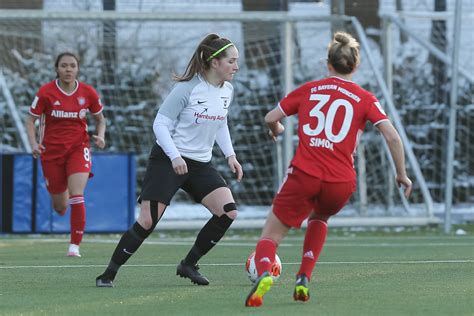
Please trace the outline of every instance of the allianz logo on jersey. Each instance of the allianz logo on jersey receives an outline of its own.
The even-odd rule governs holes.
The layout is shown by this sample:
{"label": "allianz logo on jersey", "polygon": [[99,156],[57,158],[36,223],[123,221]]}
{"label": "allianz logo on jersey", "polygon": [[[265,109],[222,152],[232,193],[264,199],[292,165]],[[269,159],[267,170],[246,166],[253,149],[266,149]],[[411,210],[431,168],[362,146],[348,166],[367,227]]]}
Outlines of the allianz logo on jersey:
{"label": "allianz logo on jersey", "polygon": [[51,116],[53,117],[60,118],[78,118],[82,119],[85,118],[87,111],[86,109],[83,109],[78,112],[69,112],[61,110],[54,110],[51,112]]}

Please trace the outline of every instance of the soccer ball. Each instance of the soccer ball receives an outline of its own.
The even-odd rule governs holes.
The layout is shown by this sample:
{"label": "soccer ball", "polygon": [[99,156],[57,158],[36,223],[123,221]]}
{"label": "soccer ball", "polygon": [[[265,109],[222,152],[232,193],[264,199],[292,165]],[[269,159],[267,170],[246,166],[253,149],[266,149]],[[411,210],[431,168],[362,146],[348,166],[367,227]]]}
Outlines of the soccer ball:
{"label": "soccer ball", "polygon": [[[252,252],[248,258],[246,263],[245,270],[250,281],[253,283],[257,280],[258,276],[255,261],[255,252]],[[278,255],[276,253],[275,255],[275,260],[272,264],[271,268],[270,273],[274,281],[278,279],[280,277],[282,269],[281,261]]]}

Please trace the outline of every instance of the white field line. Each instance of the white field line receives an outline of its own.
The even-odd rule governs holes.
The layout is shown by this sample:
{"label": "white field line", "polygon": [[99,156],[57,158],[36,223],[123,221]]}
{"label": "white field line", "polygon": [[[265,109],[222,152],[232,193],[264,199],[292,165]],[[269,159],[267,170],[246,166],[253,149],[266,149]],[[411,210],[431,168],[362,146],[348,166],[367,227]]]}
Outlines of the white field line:
{"label": "white field line", "polygon": [[[470,241],[474,242],[474,235],[465,235],[463,236],[328,236],[326,241],[351,241],[356,242],[363,241],[367,241],[379,239],[387,242],[393,240],[402,241],[411,240],[423,240],[462,241]],[[22,241],[26,241],[31,240],[35,241],[46,240],[61,240],[63,241],[68,239],[68,234],[63,234],[64,238],[58,237],[42,238],[48,235],[34,234],[30,234],[17,237],[14,235],[4,235],[3,240]],[[194,241],[196,237],[195,236],[185,237],[168,237],[165,233],[164,237],[157,237],[160,235],[152,234],[150,239],[157,239],[159,238],[171,240],[190,240]],[[229,241],[235,240],[252,241],[258,241],[259,237],[250,237],[235,235],[233,236],[227,236],[223,238]],[[283,240],[288,241],[302,241],[304,237],[298,237],[288,236]],[[108,239],[89,237],[85,234],[84,239],[85,241],[90,240],[108,240]],[[122,234],[107,234],[117,236],[117,241],[121,236]],[[89,236],[97,236],[99,235],[91,234]],[[57,234],[53,234],[50,236],[58,236]]]}
{"label": "white field line", "polygon": [[[454,240],[467,239],[474,239],[474,235],[467,234],[469,235],[451,236],[385,236],[381,235],[377,236],[329,236],[326,240],[350,240],[354,241],[359,240],[371,240],[375,239],[392,240],[445,240],[451,240],[456,239]],[[302,237],[296,237],[288,236],[284,239],[297,239]],[[357,235],[357,232],[353,233]]]}
{"label": "white field line", "polygon": [[[362,265],[381,265],[394,264],[398,265],[413,264],[442,264],[465,263],[474,263],[474,260],[415,260],[413,261],[336,261],[318,262],[318,265]],[[20,266],[0,266],[0,270],[9,269],[37,269],[60,268],[93,268],[106,267],[106,265],[88,264],[90,265],[42,265]],[[171,264],[133,264],[125,265],[122,267],[176,267],[176,262]],[[244,266],[244,263],[200,263],[200,266]],[[299,262],[286,262],[282,265],[299,265]]]}
{"label": "white field line", "polygon": [[[390,242],[368,243],[364,243],[355,241],[346,243],[333,242],[329,241],[325,244],[325,247],[426,247],[471,247],[474,249],[474,242],[434,242],[410,243]],[[143,244],[154,245],[179,245],[188,246],[193,244],[194,238],[192,239],[173,239],[157,241],[155,240],[146,240]],[[41,239],[14,239],[6,240],[3,242],[13,241],[22,244],[47,243],[64,243],[68,239],[52,238]],[[256,241],[244,242],[235,242],[223,240],[219,244],[222,246],[247,247],[253,247],[256,245]],[[84,239],[84,244],[90,243],[103,244],[117,244],[119,239]],[[301,246],[303,239],[299,240],[293,240],[299,243],[281,243],[278,247],[288,247]],[[0,246],[2,243],[0,240]]]}

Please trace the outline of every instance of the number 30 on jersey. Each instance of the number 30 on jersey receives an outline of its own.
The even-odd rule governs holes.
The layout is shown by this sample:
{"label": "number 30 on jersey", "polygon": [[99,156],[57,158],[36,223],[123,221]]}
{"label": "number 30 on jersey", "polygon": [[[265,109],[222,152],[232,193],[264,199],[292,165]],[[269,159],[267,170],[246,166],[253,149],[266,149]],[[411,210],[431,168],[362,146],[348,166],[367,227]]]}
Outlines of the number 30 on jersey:
{"label": "number 30 on jersey", "polygon": [[[330,101],[330,96],[322,94],[311,94],[309,99],[312,101],[318,101],[318,103],[313,107],[309,113],[309,116],[317,118],[317,126],[313,129],[309,123],[304,125],[303,126],[303,132],[309,136],[317,136],[324,130],[326,136],[328,140],[334,143],[339,143],[343,141],[349,132],[353,116],[353,108],[351,103],[344,99],[336,99],[330,104],[326,115],[320,110]],[[337,112],[340,107],[345,107],[345,112],[343,122],[341,128],[337,134],[333,134],[333,126],[335,117]]]}

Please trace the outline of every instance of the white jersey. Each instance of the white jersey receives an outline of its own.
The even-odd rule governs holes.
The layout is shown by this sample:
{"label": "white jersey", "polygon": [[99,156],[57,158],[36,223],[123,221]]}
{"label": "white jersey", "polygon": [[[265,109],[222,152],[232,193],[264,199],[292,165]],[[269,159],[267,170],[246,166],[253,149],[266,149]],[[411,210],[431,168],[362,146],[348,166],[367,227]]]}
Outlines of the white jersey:
{"label": "white jersey", "polygon": [[195,76],[191,81],[178,82],[164,101],[159,109],[158,113],[170,119],[173,123],[169,130],[172,140],[181,156],[203,162],[207,162],[211,160],[213,147],[216,140],[216,135],[219,129],[223,127],[227,128],[227,117],[228,111],[233,95],[233,86],[227,81],[220,87],[216,87],[209,83],[199,76]]}

